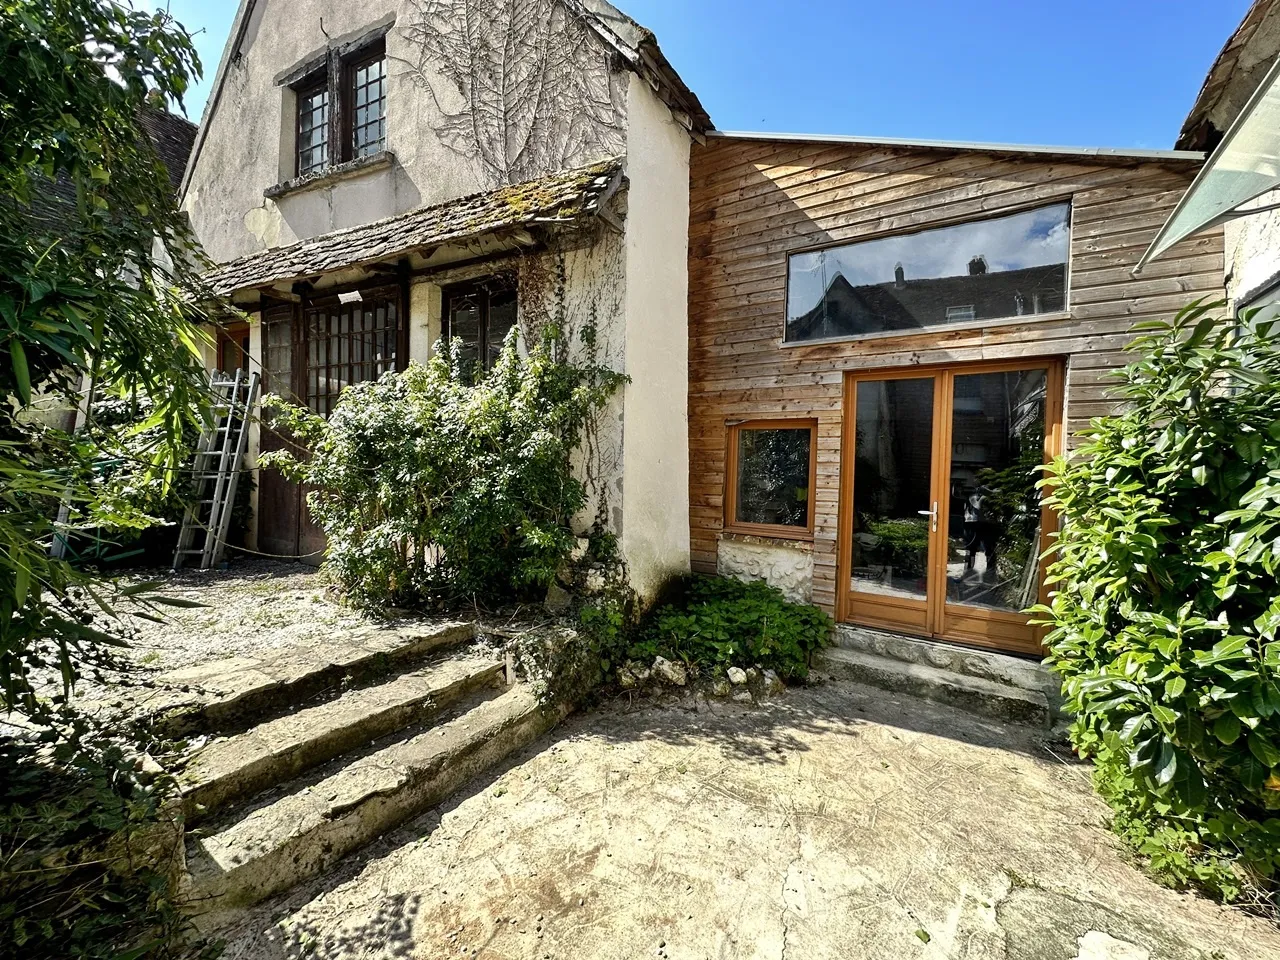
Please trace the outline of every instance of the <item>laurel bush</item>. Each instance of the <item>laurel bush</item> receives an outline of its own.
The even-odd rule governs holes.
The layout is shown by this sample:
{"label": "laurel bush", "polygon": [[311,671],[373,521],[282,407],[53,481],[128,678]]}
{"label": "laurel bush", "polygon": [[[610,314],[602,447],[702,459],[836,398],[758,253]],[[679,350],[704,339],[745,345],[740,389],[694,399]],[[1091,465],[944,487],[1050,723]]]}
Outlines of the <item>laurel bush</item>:
{"label": "laurel bush", "polygon": [[1280,473],[1280,327],[1255,315],[1238,323],[1217,316],[1218,304],[1196,303],[1169,322],[1145,323],[1131,349],[1139,359],[1126,369],[1117,395],[1128,403],[1123,414],[1095,421],[1077,454],[1053,463],[1044,482],[1065,525],[1054,546],[1051,604],[1036,609],[1048,626],[1049,662],[1062,676],[1066,701],[1077,715],[1071,732],[1079,752],[1095,760],[1098,787],[1117,812],[1116,826],[1170,883],[1199,885],[1223,899],[1265,901],[1275,889],[1280,862]]}

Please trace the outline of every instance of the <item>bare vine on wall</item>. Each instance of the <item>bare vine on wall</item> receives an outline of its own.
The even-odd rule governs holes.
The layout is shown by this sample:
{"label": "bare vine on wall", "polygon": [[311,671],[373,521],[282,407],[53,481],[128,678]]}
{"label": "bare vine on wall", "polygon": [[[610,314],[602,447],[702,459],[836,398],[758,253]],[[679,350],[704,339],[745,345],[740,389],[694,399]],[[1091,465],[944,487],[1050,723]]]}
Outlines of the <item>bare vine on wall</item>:
{"label": "bare vine on wall", "polygon": [[[620,372],[624,369],[622,345],[619,336],[623,313],[623,248],[617,237],[606,235],[578,250],[526,255],[520,262],[520,330],[527,343],[538,342],[553,328],[562,356],[592,365],[597,363]],[[593,412],[584,424],[581,469],[597,528],[621,535],[622,432],[620,395],[609,405]],[[578,262],[572,271],[577,280],[570,282],[570,259],[586,258],[587,262]]]}
{"label": "bare vine on wall", "polygon": [[[620,74],[611,69],[610,54],[602,42],[562,0],[414,0],[415,12],[403,34],[417,54],[410,66],[412,80],[430,95],[443,118],[436,131],[447,148],[474,161],[492,187],[527,181],[625,150],[625,85]],[[446,109],[460,95],[462,109]]]}

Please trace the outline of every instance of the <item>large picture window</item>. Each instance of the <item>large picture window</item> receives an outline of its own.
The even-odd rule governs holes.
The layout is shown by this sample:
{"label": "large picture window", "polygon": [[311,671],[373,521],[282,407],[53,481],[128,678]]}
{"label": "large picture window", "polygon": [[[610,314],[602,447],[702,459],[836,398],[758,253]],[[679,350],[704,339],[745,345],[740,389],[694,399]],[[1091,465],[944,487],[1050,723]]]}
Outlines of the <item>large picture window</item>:
{"label": "large picture window", "polygon": [[816,422],[807,420],[779,420],[775,421],[752,421],[730,426],[728,433],[728,475],[726,506],[726,527],[743,532],[804,539],[812,534],[814,522],[813,484],[816,465]]}
{"label": "large picture window", "polygon": [[789,265],[786,341],[799,342],[970,323],[1065,311],[1067,304],[1067,282],[1070,235],[1070,205],[1064,203],[993,219],[927,230],[909,235],[886,237],[791,255]]}

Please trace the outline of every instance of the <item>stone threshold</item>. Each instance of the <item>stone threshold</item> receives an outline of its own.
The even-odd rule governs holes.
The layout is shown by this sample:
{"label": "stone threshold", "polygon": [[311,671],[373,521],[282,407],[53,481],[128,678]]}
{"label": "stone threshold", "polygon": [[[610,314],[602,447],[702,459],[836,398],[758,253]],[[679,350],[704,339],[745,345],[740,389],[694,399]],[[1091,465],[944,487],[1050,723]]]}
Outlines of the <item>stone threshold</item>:
{"label": "stone threshold", "polygon": [[971,712],[1011,722],[1051,727],[1063,719],[1059,680],[1042,664],[1018,657],[842,623],[835,628],[835,646],[818,655],[815,666],[836,676],[939,702],[949,703]]}

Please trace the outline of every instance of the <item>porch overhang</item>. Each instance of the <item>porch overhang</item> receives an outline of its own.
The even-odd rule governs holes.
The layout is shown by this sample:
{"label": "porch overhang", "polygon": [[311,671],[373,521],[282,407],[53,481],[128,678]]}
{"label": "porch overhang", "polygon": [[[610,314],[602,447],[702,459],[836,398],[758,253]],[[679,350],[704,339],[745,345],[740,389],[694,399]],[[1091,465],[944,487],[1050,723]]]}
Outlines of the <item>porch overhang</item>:
{"label": "porch overhang", "polygon": [[1267,198],[1280,184],[1280,59],[1278,59],[1229,129],[1187,192],[1132,272],[1139,275],[1146,265],[1183,239],[1238,218],[1280,207],[1273,197]]}
{"label": "porch overhang", "polygon": [[538,244],[537,235],[582,226],[596,218],[618,226],[608,202],[624,183],[623,158],[613,158],[589,166],[423,208],[356,227],[339,230],[282,247],[260,252],[218,266],[204,277],[213,293],[226,297],[272,287],[314,281],[331,274],[363,268],[393,267],[412,257],[427,261],[441,249],[469,245],[493,250],[526,248]]}

